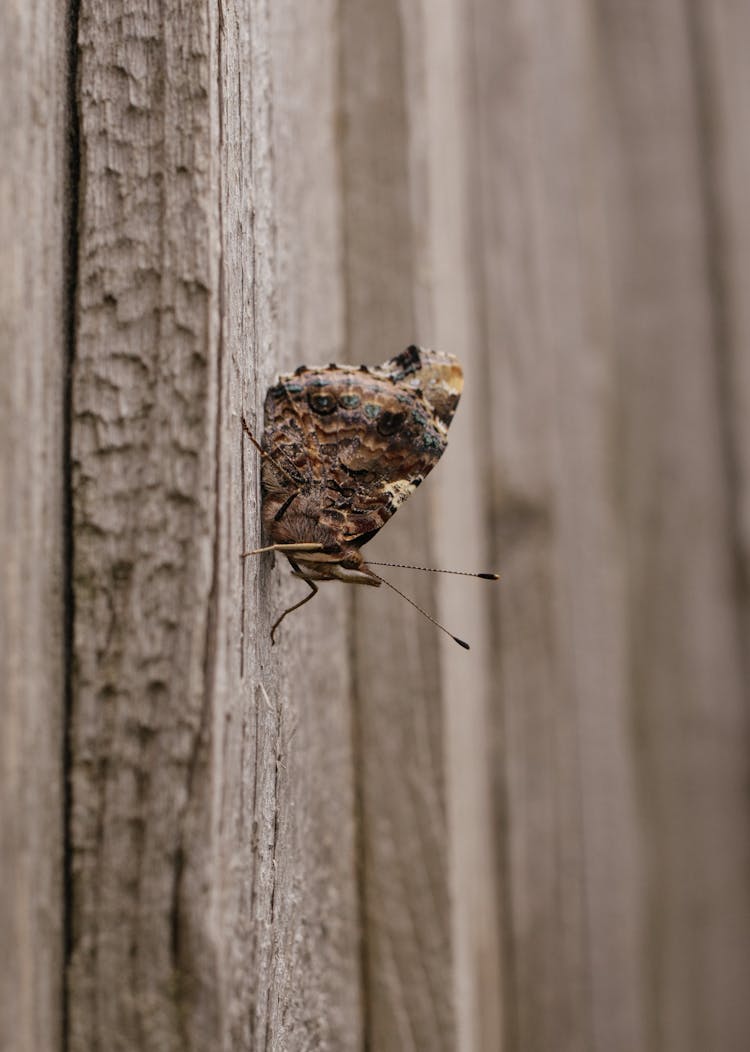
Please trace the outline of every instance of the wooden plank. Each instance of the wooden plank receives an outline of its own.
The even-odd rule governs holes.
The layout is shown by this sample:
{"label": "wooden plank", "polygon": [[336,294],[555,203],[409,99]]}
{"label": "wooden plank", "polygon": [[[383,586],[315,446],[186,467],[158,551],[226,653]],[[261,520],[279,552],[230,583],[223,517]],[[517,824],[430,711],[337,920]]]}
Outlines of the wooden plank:
{"label": "wooden plank", "polygon": [[[275,647],[270,647],[269,628],[280,612],[304,594],[304,586],[292,577],[285,559],[247,562],[244,579],[237,572],[236,553],[258,543],[257,455],[244,443],[244,483],[237,454],[241,407],[259,432],[265,390],[279,372],[341,356],[343,337],[343,297],[336,141],[338,56],[333,2],[307,5],[253,1],[224,19],[222,141],[225,314],[223,328],[227,372],[222,463],[232,463],[229,491],[236,500],[244,484],[245,515],[224,516],[223,611],[217,622],[227,667],[232,671],[223,705],[226,713],[223,816],[222,867],[231,907],[225,911],[233,933],[226,946],[228,1014],[227,1048],[359,1048],[362,1031],[359,910],[356,873],[353,743],[346,588],[323,588],[313,602],[283,623]],[[232,715],[233,700],[251,691],[252,706],[244,713]],[[244,634],[244,668],[239,672],[237,643]],[[257,367],[248,369],[248,349]]]}
{"label": "wooden plank", "polygon": [[717,258],[706,122],[701,112],[712,100],[696,46],[693,5],[673,1],[662,5],[600,3],[602,68],[608,71],[605,125],[611,132],[611,240],[621,400],[621,494],[629,568],[630,678],[638,746],[641,815],[648,854],[646,894],[650,1047],[661,1049],[747,1048],[750,1026],[746,984],[750,963],[750,839],[747,832],[748,706],[734,570],[731,486],[740,482],[729,470],[723,431],[721,335],[726,323],[715,283]]}
{"label": "wooden plank", "polygon": [[64,931],[63,926],[63,775],[65,684],[64,597],[65,566],[63,414],[68,316],[68,249],[71,200],[67,193],[69,72],[67,5],[35,0],[26,4],[5,4],[0,11],[0,74],[3,101],[0,124],[3,159],[0,174],[0,452],[0,692],[2,699],[2,729],[0,733],[0,945],[0,1049],[7,1052],[61,1049],[62,1045]]}
{"label": "wooden plank", "polygon": [[[469,29],[465,6],[457,0],[428,0],[403,8],[410,70],[409,116],[411,152],[412,197],[418,221],[416,273],[420,327],[429,345],[454,352],[462,362],[466,384],[433,491],[430,510],[436,565],[450,569],[490,568],[485,462],[486,428],[484,397],[486,379],[480,345],[470,237],[473,170],[467,159],[471,147]],[[489,611],[495,585],[442,574],[435,579],[441,620],[472,644],[469,655],[441,637],[440,663],[445,712],[444,744],[447,775],[448,844],[451,898],[456,1046],[469,1052],[495,1052],[502,1047],[501,961],[496,854],[493,835],[490,702],[493,686]],[[411,587],[413,575],[403,575],[403,587]]]}
{"label": "wooden plank", "polygon": [[704,189],[707,211],[710,277],[713,284],[717,363],[727,470],[729,477],[737,593],[746,657],[750,643],[750,627],[748,605],[750,570],[750,352],[750,303],[745,293],[750,279],[750,215],[746,206],[746,189],[750,175],[750,128],[747,117],[750,100],[750,75],[743,48],[750,32],[750,12],[745,5],[718,0],[711,5],[687,4],[701,124]]}
{"label": "wooden plank", "polygon": [[[205,1021],[204,1040],[213,1038],[219,1003],[210,908],[193,915],[184,900],[205,857],[203,843],[188,835],[194,795],[208,790],[207,765],[212,737],[215,615],[216,411],[218,376],[218,304],[216,294],[216,210],[211,198],[212,156],[209,25],[203,4],[167,4],[146,8],[135,0],[122,0],[102,19],[97,4],[82,3],[80,13],[81,198],[77,336],[73,383],[75,680],[72,719],[72,952],[70,970],[70,1047],[76,1051],[114,1044],[121,1048],[183,1048],[197,1012]],[[200,828],[210,850],[214,826],[206,818]]]}
{"label": "wooden plank", "polygon": [[[270,649],[268,626],[299,585],[266,559],[241,567],[239,555],[258,541],[258,460],[241,433],[243,411],[257,431],[265,386],[276,370],[341,339],[340,262],[333,161],[335,59],[331,11],[250,1],[211,12],[200,2],[144,6],[124,0],[103,21],[89,2],[81,10],[82,213],[74,431],[76,532],[75,586],[77,678],[73,727],[73,953],[71,973],[71,1047],[160,1048],[357,1047],[361,1030],[353,818],[353,774],[343,596],[334,592],[319,599],[316,616],[286,622],[278,648]],[[312,259],[323,261],[317,282],[307,282]],[[289,71],[304,62],[308,79],[291,81]]]}
{"label": "wooden plank", "polygon": [[[355,648],[358,759],[360,772],[365,995],[367,1002],[366,1046],[374,1051],[398,1048],[450,1049],[455,1043],[453,996],[441,676],[437,630],[385,588],[356,597]],[[347,293],[347,352],[352,362],[381,362],[427,333],[418,306],[418,240],[422,233],[412,149],[419,149],[419,130],[409,124],[409,111],[422,87],[419,76],[423,56],[407,49],[400,3],[372,4],[358,1],[341,6],[343,145],[342,151]],[[430,495],[436,485],[434,473],[366,551],[371,558],[431,565],[434,535]],[[435,590],[428,576],[412,575],[405,586],[420,605],[435,610]]]}
{"label": "wooden plank", "polygon": [[493,621],[497,644],[495,674],[496,808],[505,968],[503,990],[506,1046],[528,1050],[645,1048],[639,889],[640,864],[633,764],[630,750],[623,568],[613,476],[613,421],[617,406],[614,348],[611,331],[594,44],[588,4],[478,3],[472,5],[476,108],[475,254],[487,382],[484,409],[495,561],[503,574]]}

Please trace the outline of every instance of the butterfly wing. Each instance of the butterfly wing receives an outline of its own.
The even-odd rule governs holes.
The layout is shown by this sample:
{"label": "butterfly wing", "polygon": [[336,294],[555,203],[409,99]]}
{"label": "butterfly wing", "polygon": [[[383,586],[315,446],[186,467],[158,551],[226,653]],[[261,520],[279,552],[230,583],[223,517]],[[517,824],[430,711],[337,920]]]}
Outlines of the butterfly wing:
{"label": "butterfly wing", "polygon": [[454,357],[414,346],[378,367],[330,366],[326,368],[299,368],[294,374],[283,376],[268,392],[265,404],[264,449],[270,454],[263,467],[264,498],[280,509],[298,491],[314,502],[320,522],[334,530],[343,543],[362,545],[383,526],[437,463],[447,443],[447,432],[460,397],[463,380],[460,366]]}

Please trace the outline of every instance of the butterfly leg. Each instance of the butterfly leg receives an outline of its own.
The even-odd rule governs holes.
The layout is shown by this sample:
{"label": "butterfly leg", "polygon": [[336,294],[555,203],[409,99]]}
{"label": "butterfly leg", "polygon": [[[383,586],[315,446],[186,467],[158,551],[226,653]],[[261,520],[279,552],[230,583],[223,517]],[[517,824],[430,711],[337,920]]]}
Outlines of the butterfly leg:
{"label": "butterfly leg", "polygon": [[287,615],[297,609],[311,600],[318,591],[318,587],[311,578],[302,573],[298,565],[289,557],[289,560],[295,570],[295,575],[306,581],[311,590],[309,594],[283,612],[271,628],[271,640],[272,646],[275,642],[275,633],[280,624]]}
{"label": "butterfly leg", "polygon": [[265,457],[267,454],[254,436],[243,414],[242,419],[242,424],[244,432],[261,455]]}
{"label": "butterfly leg", "polygon": [[300,480],[297,474],[296,470],[292,473],[279,464],[262,446],[257,440],[253,434],[243,414],[242,420],[242,424],[244,432],[259,453],[262,459],[270,461],[279,472],[295,485],[299,484]]}

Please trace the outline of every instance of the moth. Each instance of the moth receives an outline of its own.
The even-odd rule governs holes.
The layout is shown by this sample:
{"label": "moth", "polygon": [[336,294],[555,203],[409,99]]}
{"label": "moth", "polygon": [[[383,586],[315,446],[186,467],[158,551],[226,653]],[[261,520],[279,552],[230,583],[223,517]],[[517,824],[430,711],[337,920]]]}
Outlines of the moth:
{"label": "moth", "polygon": [[[266,394],[264,409],[264,434],[260,445],[244,421],[245,432],[262,455],[262,522],[267,544],[242,556],[278,551],[286,557],[294,575],[307,583],[311,592],[283,612],[272,627],[271,639],[285,616],[309,602],[318,591],[318,582],[333,580],[375,587],[385,584],[417,606],[371,567],[394,564],[366,563],[361,551],[428,475],[446,449],[448,430],[463,390],[463,370],[454,356],[413,345],[378,367],[331,364],[325,367],[300,366],[292,374],[282,375]],[[448,631],[421,608],[416,608],[443,631]],[[481,573],[469,575],[495,580],[497,574]],[[460,645],[469,650],[468,643],[448,633]]]}

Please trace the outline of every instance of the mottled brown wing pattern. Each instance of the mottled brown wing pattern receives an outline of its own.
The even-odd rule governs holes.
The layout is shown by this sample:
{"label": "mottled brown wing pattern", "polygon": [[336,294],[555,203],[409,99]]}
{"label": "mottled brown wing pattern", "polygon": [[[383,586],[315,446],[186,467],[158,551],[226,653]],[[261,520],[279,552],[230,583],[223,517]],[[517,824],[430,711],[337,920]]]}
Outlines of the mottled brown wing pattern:
{"label": "mottled brown wing pattern", "polygon": [[403,353],[377,367],[353,366],[301,367],[292,374],[282,376],[266,395],[263,446],[268,455],[263,464],[264,525],[270,542],[318,541],[331,551],[364,544],[383,526],[436,464],[447,444],[447,431],[458,403],[463,383],[460,365],[452,356],[412,346]]}
{"label": "mottled brown wing pattern", "polygon": [[[267,392],[262,448],[262,515],[266,546],[243,553],[243,557],[270,551],[284,553],[295,575],[307,583],[310,593],[284,611],[271,628],[271,640],[283,619],[315,596],[320,581],[337,580],[352,584],[379,586],[384,584],[417,605],[368,566],[359,549],[376,534],[437,463],[447,444],[447,433],[460,397],[463,381],[461,367],[454,357],[414,346],[378,367],[354,366],[302,367],[283,377]],[[434,625],[447,632],[431,615],[417,607]],[[259,445],[245,423],[250,440]],[[469,648],[464,641],[452,636],[462,647]]]}

